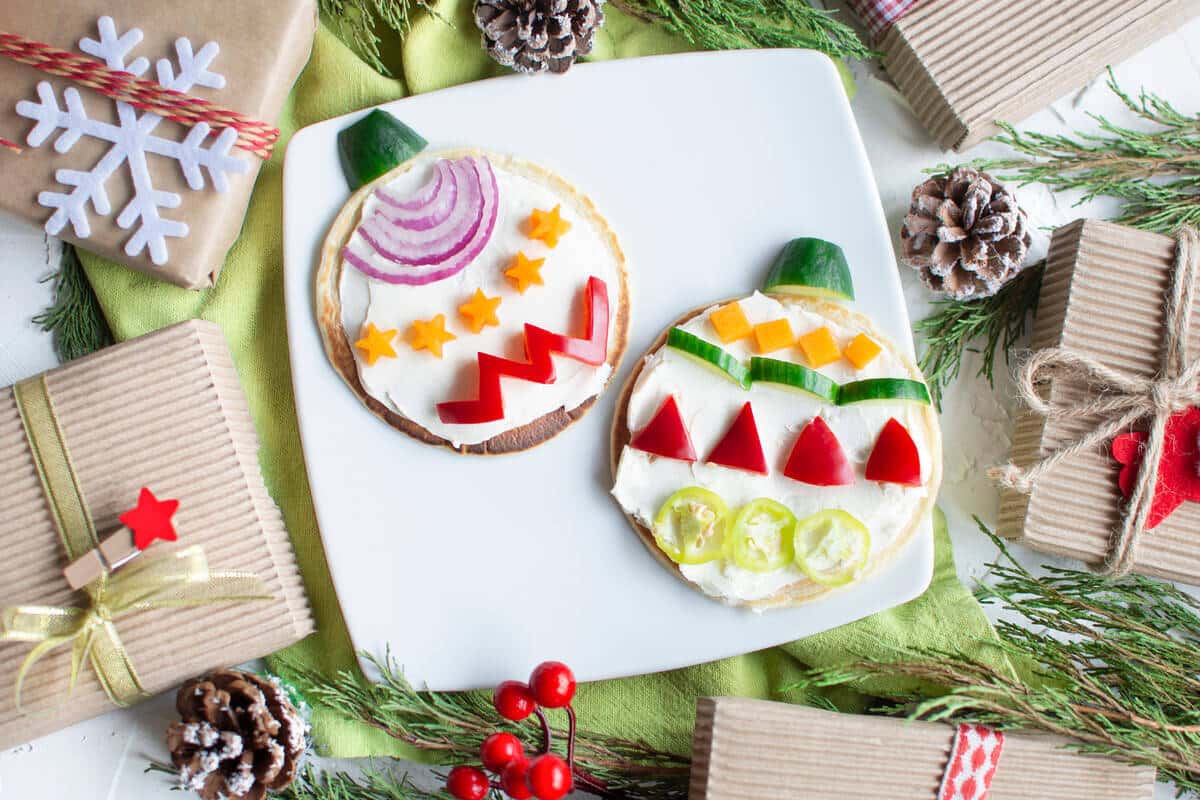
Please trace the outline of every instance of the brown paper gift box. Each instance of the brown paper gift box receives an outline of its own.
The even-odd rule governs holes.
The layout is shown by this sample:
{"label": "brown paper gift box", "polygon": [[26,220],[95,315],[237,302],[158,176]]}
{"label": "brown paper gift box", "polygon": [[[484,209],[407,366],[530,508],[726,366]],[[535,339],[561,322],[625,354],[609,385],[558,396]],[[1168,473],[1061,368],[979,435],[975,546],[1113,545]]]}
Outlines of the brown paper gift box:
{"label": "brown paper gift box", "polygon": [[[174,519],[179,541],[155,543],[141,559],[191,545],[202,546],[212,569],[252,571],[264,581],[273,600],[132,613],[116,619],[116,629],[147,692],[166,691],[195,674],[261,657],[294,643],[313,631],[313,622],[282,517],[265,488],[259,469],[255,431],[223,334],[212,322],[190,321],[108,349],[46,373],[46,385],[87,506],[101,535],[120,526],[116,517],[136,503],[140,486],[181,502]],[[67,557],[55,528],[11,388],[0,390],[0,547],[5,554],[0,572],[0,607],[33,604],[64,606],[84,604],[86,598],[70,590],[62,573]],[[89,664],[85,664],[73,694],[66,696],[70,646],[63,647],[38,662],[27,677],[23,693],[24,716],[15,709],[15,676],[31,645],[0,642],[0,748],[6,748],[113,708]]]}
{"label": "brown paper gift box", "polygon": [[[1165,310],[1164,301],[1176,247],[1173,238],[1096,220],[1080,220],[1058,229],[1052,237],[1031,343],[1033,350],[1057,346],[1069,348],[1113,368],[1144,377],[1154,376],[1159,370]],[[1119,466],[1107,451],[1099,449],[1067,459],[1035,484],[1030,495],[1003,489],[997,532],[1042,551],[1077,558],[1094,565],[1104,560],[1124,502],[1118,484]],[[1164,521],[1141,536],[1134,570],[1143,574],[1195,583],[1200,581],[1200,503],[1185,502]],[[1095,427],[1095,420],[1044,419],[1026,411],[1019,416],[1013,435],[1011,461],[1023,468]],[[1051,381],[1047,390],[1052,403],[1079,398],[1081,389],[1075,382]],[[1192,353],[1200,352],[1200,325],[1194,322],[1187,336]],[[1193,311],[1193,320],[1200,320],[1200,296]]]}
{"label": "brown paper gift box", "polygon": [[[209,68],[225,77],[225,88],[194,87],[188,93],[268,124],[275,124],[287,94],[309,55],[316,26],[315,0],[272,0],[268,3],[239,0],[196,0],[187,4],[147,0],[115,0],[102,6],[78,0],[0,3],[0,29],[77,54],[81,38],[98,39],[97,20],[106,14],[115,20],[118,33],[137,27],[145,36],[128,57],[145,56],[152,65],[142,77],[156,81],[155,61],[165,58],[175,63],[175,39],[187,36],[197,51],[211,40],[221,49]],[[206,172],[204,190],[190,190],[176,162],[153,154],[147,157],[154,187],[180,195],[180,208],[162,210],[163,217],[184,222],[190,227],[187,236],[167,238],[168,260],[161,266],[153,263],[147,249],[132,258],[123,250],[134,229],[120,229],[115,220],[132,195],[132,180],[122,167],[106,183],[113,213],[102,216],[89,207],[90,236],[78,238],[69,222],[58,235],[92,252],[189,289],[211,287],[239,231],[262,159],[235,146],[230,153],[248,164],[249,172],[228,175],[228,191],[215,192]],[[108,145],[85,137],[63,155],[54,150],[57,132],[37,148],[27,147],[20,155],[0,150],[0,208],[41,227],[53,211],[37,202],[39,191],[71,191],[55,179],[57,169],[87,170],[101,158]],[[61,108],[64,89],[75,84],[0,56],[0,136],[24,146],[35,121],[16,114],[17,102],[38,99],[37,84],[47,80],[54,88]],[[115,122],[115,101],[82,85],[78,88],[89,118]],[[163,119],[153,133],[175,141],[183,140],[187,128]]]}
{"label": "brown paper gift box", "polygon": [[1102,73],[1107,65],[1118,63],[1181,26],[1189,18],[1200,15],[1200,0],[920,0],[912,10],[890,27],[877,46],[883,53],[884,66],[932,137],[944,148],[965,149],[997,133],[996,120],[1017,123]]}
{"label": "brown paper gift box", "polygon": [[[693,746],[689,800],[762,800],[766,798],[802,798],[806,800],[913,800],[934,800],[950,754],[955,732],[951,725],[838,713],[780,703],[736,698],[703,698],[699,701]],[[1134,767],[1061,749],[1065,739],[1037,734],[1008,733],[987,800],[1136,800],[1153,798],[1156,772],[1151,767]]]}

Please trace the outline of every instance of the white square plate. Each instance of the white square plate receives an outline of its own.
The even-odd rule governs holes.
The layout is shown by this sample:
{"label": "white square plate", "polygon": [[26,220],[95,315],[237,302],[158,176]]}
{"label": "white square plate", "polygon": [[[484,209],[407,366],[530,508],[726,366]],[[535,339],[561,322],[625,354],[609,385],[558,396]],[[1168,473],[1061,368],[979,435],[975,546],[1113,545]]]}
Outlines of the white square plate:
{"label": "white square plate", "polygon": [[633,298],[630,348],[607,393],[580,422],[533,451],[500,457],[469,457],[419,443],[388,427],[360,405],[326,360],[315,321],[312,283],[322,239],[348,195],[336,153],[336,134],[363,112],[325,121],[297,132],[286,151],[284,221],[288,329],[299,423],[319,525],[343,613],[356,646],[379,654],[389,644],[413,684],[443,691],[482,687],[523,675],[541,659],[563,659],[585,681],[654,672],[766,648],[843,624],[914,598],[928,586],[934,557],[929,523],[889,566],[861,583],[799,608],[760,614],[721,606],[667,573],[647,552],[610,496],[608,437],[616,397],[634,362],[667,325],[684,311],[756,289],[782,243],[797,236],[818,236],[841,244],[852,266],[859,308],[911,354],[912,342],[890,239],[869,165],[838,75],[826,57],[808,51],[745,51],[651,57],[576,66],[565,77],[501,77],[382,105],[437,146],[475,146],[525,157],[558,172],[591,196],[615,229],[628,256]]}

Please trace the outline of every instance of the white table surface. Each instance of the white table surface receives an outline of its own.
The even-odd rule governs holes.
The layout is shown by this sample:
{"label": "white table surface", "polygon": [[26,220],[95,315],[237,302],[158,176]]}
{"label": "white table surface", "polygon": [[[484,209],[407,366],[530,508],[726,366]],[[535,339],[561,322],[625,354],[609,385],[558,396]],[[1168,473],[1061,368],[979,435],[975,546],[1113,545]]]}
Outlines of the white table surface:
{"label": "white table surface", "polygon": [[[172,695],[161,695],[131,710],[110,713],[0,754],[0,800],[137,800],[171,796],[167,777],[143,772],[149,760],[166,758],[162,732],[175,717]],[[1008,386],[1001,382],[995,391],[974,377],[974,364],[967,363],[961,380],[946,397],[942,423],[948,447],[941,504],[948,515],[960,578],[970,584],[982,576],[995,548],[975,530],[971,515],[994,521],[998,496],[982,472],[1006,456],[1013,409]],[[922,169],[945,161],[956,162],[1001,152],[987,143],[962,154],[944,154],[930,140],[895,89],[877,78],[873,67],[855,65],[860,90],[852,105],[871,160],[888,222],[897,230]],[[57,244],[35,229],[0,215],[0,252],[5,253],[5,266],[0,271],[0,387],[52,367],[56,362],[48,336],[29,320],[50,301],[50,286],[42,282],[57,262]],[[1132,93],[1145,84],[1171,100],[1185,113],[1200,112],[1200,19],[1191,22],[1116,68],[1118,81]],[[1062,99],[1023,123],[1023,127],[1054,133],[1091,126],[1084,111],[1104,113],[1134,124],[1098,78],[1089,87]],[[1017,194],[1037,226],[1052,227],[1082,216],[1104,216],[1114,207],[1103,202],[1072,209],[1071,198],[1053,197],[1039,187],[1027,187]],[[910,316],[917,320],[928,314],[930,295],[906,268],[903,277]],[[1014,547],[1027,564],[1052,562],[1050,558]],[[1046,235],[1035,243],[1034,259],[1044,253]],[[1157,798],[1174,797],[1170,787],[1160,784]],[[426,770],[416,767],[414,777],[429,777]]]}

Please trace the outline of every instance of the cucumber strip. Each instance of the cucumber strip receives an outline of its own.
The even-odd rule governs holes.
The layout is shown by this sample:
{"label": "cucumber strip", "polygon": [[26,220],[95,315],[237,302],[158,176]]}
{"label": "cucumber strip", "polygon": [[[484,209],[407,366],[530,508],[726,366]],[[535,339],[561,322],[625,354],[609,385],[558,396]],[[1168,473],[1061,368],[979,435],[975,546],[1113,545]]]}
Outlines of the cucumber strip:
{"label": "cucumber strip", "polygon": [[668,346],[711,368],[714,368],[743,388],[749,390],[751,382],[750,371],[742,362],[720,347],[675,326],[669,331],[667,339]]}
{"label": "cucumber strip", "polygon": [[826,401],[837,404],[840,388],[836,382],[824,375],[803,365],[769,358],[753,357],[750,363],[750,376],[752,381],[776,383],[800,390]]}
{"label": "cucumber strip", "polygon": [[837,401],[837,405],[846,405],[868,401],[885,400],[908,400],[930,405],[931,399],[926,386],[921,382],[909,379],[879,378],[856,381],[844,384],[840,388]]}
{"label": "cucumber strip", "polygon": [[842,250],[838,245],[816,238],[797,238],[787,244],[773,263],[763,287],[763,291],[838,299],[853,300],[855,296],[850,270]]}
{"label": "cucumber strip", "polygon": [[376,108],[351,125],[339,132],[337,138],[340,162],[347,181],[352,191],[369,182],[416,155],[428,145],[426,140],[391,114]]}

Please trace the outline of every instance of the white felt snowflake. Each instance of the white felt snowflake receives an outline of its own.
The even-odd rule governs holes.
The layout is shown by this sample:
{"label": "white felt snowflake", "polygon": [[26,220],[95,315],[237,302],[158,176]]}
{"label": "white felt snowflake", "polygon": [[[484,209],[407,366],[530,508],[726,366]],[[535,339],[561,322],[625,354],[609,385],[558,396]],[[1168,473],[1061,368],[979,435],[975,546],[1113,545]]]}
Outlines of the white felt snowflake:
{"label": "white felt snowflake", "polygon": [[[247,173],[250,164],[230,154],[238,136],[235,128],[224,128],[207,149],[204,144],[211,130],[206,122],[197,123],[180,142],[152,134],[163,118],[152,112],[141,112],[125,102],[115,101],[118,120],[116,124],[88,118],[78,90],[68,87],[63,93],[64,109],[59,105],[54,88],[46,81],[37,84],[38,102],[20,101],[15,108],[19,115],[37,121],[25,140],[32,147],[39,147],[61,128],[53,149],[66,154],[83,136],[109,143],[107,151],[89,171],[58,169],[55,180],[72,189],[68,192],[41,191],[37,199],[41,205],[55,210],[44,226],[47,232],[57,235],[69,221],[77,237],[87,239],[91,232],[87,208],[89,203],[96,214],[106,216],[113,213],[105,183],[124,166],[132,182],[133,196],[115,219],[122,229],[134,228],[134,234],[126,241],[125,252],[133,257],[148,248],[151,260],[159,266],[168,261],[167,237],[186,237],[189,227],[182,221],[163,218],[159,210],[180,207],[180,195],[154,187],[147,160],[150,154],[176,161],[191,190],[205,188],[204,170],[219,193],[228,189],[227,173]],[[219,52],[218,43],[208,42],[196,53],[187,37],[175,41],[178,70],[165,58],[157,62],[157,81],[166,88],[186,93],[196,85],[220,90],[226,84],[223,76],[207,69]],[[120,36],[112,18],[105,16],[98,20],[99,40],[84,38],[79,41],[79,49],[104,61],[109,68],[141,76],[149,67],[149,61],[141,56],[126,64],[126,57],[143,39],[142,31],[134,27]]]}

